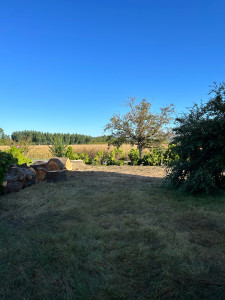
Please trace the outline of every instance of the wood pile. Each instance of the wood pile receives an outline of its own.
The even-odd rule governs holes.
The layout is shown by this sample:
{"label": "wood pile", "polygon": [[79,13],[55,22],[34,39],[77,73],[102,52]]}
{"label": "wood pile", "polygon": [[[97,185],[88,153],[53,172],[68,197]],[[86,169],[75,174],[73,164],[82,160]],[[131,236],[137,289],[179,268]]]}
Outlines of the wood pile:
{"label": "wood pile", "polygon": [[47,179],[48,182],[55,182],[62,181],[67,179],[66,174],[66,170],[72,170],[72,165],[69,159],[68,158],[64,158],[52,157],[47,163],[42,161],[37,161],[31,166],[35,169],[37,178],[37,182],[43,181],[43,180]]}
{"label": "wood pile", "polygon": [[23,188],[31,185],[35,183],[36,181],[36,174],[34,169],[25,165],[20,166],[14,165],[12,166],[11,166],[9,170],[4,176],[3,186],[8,194],[10,192],[14,192],[18,191]]}
{"label": "wood pile", "polygon": [[9,170],[4,176],[3,186],[7,193],[14,192],[18,191],[23,188],[46,179],[48,183],[49,182],[54,182],[63,181],[67,180],[67,175],[66,170],[72,170],[72,164],[68,158],[60,158],[54,157],[47,162],[41,161],[37,161],[29,167],[25,164],[18,166],[15,164],[11,166]]}

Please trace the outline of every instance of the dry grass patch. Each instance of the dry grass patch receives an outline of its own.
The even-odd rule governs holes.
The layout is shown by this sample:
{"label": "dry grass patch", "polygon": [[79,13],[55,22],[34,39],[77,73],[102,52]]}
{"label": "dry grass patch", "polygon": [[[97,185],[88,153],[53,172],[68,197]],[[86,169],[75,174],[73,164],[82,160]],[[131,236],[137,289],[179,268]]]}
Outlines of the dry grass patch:
{"label": "dry grass patch", "polygon": [[[87,153],[90,158],[94,158],[94,157],[98,151],[102,150],[105,154],[109,154],[112,151],[114,147],[112,146],[108,146],[108,144],[89,144],[87,145],[71,145],[74,151],[79,154],[82,153]],[[27,155],[28,158],[35,159],[48,159],[52,157],[52,155],[47,145],[32,145],[34,146],[30,146],[29,151]],[[127,158],[128,158],[128,154],[131,149],[132,148],[136,148],[136,146],[126,145],[124,145],[120,148],[122,148],[126,157]],[[0,146],[0,150],[4,151],[10,148],[9,146]],[[145,149],[144,153],[148,152],[148,149]]]}

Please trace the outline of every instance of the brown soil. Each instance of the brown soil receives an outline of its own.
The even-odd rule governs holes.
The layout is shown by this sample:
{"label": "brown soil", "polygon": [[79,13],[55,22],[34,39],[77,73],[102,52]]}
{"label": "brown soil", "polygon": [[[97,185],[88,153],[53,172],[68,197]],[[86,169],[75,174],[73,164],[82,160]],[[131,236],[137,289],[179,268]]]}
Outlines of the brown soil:
{"label": "brown soil", "polygon": [[117,173],[132,175],[136,175],[146,177],[150,177],[161,178],[165,177],[166,173],[166,171],[165,167],[157,166],[132,166],[128,165],[120,166],[99,166],[85,165],[85,164],[74,168],[73,170],[76,170],[81,172],[84,171],[92,171],[96,172]]}

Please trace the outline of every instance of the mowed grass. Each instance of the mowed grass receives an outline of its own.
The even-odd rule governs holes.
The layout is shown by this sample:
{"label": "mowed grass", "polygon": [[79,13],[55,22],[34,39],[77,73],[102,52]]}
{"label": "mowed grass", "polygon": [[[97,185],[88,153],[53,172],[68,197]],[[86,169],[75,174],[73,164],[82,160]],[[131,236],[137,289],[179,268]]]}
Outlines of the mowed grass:
{"label": "mowed grass", "polygon": [[29,187],[19,192],[6,195],[0,197],[0,299],[153,299],[225,299],[225,195],[214,197],[192,197],[168,191],[163,185],[162,178],[164,171],[162,167],[95,167],[89,166],[80,171],[68,173],[68,181],[55,184],[44,182]]}

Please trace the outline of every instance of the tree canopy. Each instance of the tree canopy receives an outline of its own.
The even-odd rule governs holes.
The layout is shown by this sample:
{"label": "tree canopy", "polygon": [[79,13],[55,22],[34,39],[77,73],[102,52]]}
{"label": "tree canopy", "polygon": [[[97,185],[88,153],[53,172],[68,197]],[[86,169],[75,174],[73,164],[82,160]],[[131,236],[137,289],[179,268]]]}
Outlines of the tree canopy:
{"label": "tree canopy", "polygon": [[151,112],[151,108],[152,104],[143,99],[140,103],[136,104],[136,98],[129,98],[128,103],[127,102],[130,111],[123,116],[120,116],[120,114],[116,114],[112,116],[109,123],[105,126],[105,131],[110,131],[112,139],[120,144],[127,142],[133,145],[137,145],[139,152],[140,157],[142,157],[142,153],[144,148],[148,148],[156,145],[167,139],[169,132],[165,127],[171,120],[171,115],[174,111],[174,107],[172,104],[166,107],[160,108],[160,113],[155,113]]}
{"label": "tree canopy", "polygon": [[219,189],[224,189],[224,185],[225,157],[225,84],[224,82],[218,85],[215,83],[210,92],[213,95],[206,104],[199,105],[195,104],[188,112],[181,117],[176,119],[177,126],[173,129],[175,135],[172,143],[175,144],[174,150],[178,155],[180,159],[172,163],[169,168],[168,180],[172,186],[183,191],[188,191],[194,193],[212,193]]}
{"label": "tree canopy", "polygon": [[27,130],[23,131],[17,131],[13,132],[11,136],[13,141],[19,142],[25,139],[29,139],[30,140],[32,144],[43,145],[47,145],[52,144],[52,142],[56,139],[62,139],[62,141],[66,144],[83,144],[102,143],[107,142],[107,138],[106,136],[94,137],[89,136],[80,134],[60,133],[54,133],[35,131],[30,131]]}

